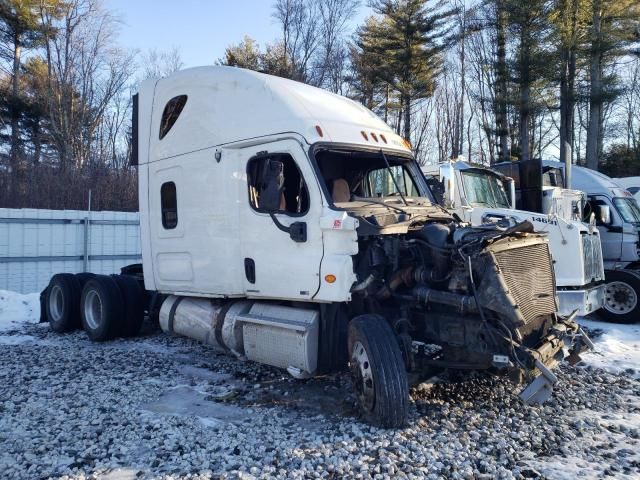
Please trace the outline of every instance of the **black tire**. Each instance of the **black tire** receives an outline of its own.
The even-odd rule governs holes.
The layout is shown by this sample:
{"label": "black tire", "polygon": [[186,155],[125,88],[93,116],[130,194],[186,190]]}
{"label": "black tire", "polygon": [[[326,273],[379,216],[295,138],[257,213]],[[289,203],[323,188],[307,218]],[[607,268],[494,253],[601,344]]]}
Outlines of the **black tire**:
{"label": "black tire", "polygon": [[48,322],[47,303],[47,298],[49,287],[47,286],[40,294],[39,298],[40,308],[40,318],[39,323],[44,323]]}
{"label": "black tire", "polygon": [[94,341],[103,341],[112,339],[119,333],[125,313],[123,298],[119,288],[114,279],[108,276],[98,275],[87,281],[82,291],[80,308],[83,327],[90,339]]}
{"label": "black tire", "polygon": [[605,293],[605,304],[599,312],[601,318],[606,321],[610,322],[628,324],[640,321],[640,273],[630,270],[607,270],[605,273],[606,288]]}
{"label": "black tire", "polygon": [[140,331],[144,318],[144,309],[145,293],[136,279],[128,275],[112,275],[119,288],[123,298],[125,311],[119,334],[125,337],[132,337],[137,335]]}
{"label": "black tire", "polygon": [[348,335],[349,361],[354,388],[360,409],[366,421],[384,428],[398,428],[406,425],[408,416],[409,394],[407,374],[395,333],[382,315],[366,314],[353,318],[349,324]]}
{"label": "black tire", "polygon": [[80,288],[74,274],[62,273],[54,275],[45,291],[46,316],[53,331],[60,333],[70,332],[80,327]]}
{"label": "black tire", "polygon": [[84,272],[75,274],[75,275],[80,287],[80,293],[89,279],[96,278],[96,274],[88,272]]}

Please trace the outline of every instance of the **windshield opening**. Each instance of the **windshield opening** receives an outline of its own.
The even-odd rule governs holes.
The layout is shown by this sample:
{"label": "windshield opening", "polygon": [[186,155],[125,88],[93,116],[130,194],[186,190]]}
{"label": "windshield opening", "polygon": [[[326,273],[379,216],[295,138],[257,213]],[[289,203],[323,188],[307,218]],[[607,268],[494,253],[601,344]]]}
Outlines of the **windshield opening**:
{"label": "windshield opening", "polygon": [[482,172],[472,171],[461,171],[466,198],[471,206],[489,206],[495,208],[510,208],[507,194],[504,188],[503,184],[497,176]]}
{"label": "windshield opening", "polygon": [[417,204],[434,203],[417,165],[414,160],[387,153],[386,157],[389,164],[388,168],[380,152],[370,151],[334,150],[321,150],[316,155],[316,159],[330,198],[335,204],[369,200],[377,202],[393,203],[398,202],[404,206],[403,197],[410,203]]}
{"label": "windshield opening", "polygon": [[617,197],[613,198],[613,202],[616,208],[625,222],[631,223],[640,224],[640,208],[637,203],[635,199],[631,198]]}

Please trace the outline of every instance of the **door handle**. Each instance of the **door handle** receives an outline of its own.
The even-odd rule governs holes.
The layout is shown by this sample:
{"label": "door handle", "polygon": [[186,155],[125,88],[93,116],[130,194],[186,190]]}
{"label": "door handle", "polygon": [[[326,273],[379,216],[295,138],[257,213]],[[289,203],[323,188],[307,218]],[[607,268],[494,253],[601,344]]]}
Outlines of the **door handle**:
{"label": "door handle", "polygon": [[282,224],[273,213],[269,213],[270,217],[278,229],[286,233],[289,233],[290,238],[297,243],[303,243],[307,241],[307,226],[306,222],[295,222],[288,226]]}

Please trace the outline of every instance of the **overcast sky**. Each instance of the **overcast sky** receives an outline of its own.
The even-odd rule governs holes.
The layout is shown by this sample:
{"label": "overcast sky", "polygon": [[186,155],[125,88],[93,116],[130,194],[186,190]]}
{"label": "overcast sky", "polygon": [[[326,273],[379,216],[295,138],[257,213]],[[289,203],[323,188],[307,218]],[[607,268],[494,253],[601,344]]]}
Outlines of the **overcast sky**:
{"label": "overcast sky", "polygon": [[[278,37],[279,29],[271,16],[273,0],[265,0],[104,0],[105,7],[119,15],[123,22],[120,35],[120,43],[123,47],[139,49],[143,51],[153,48],[160,50],[169,50],[174,46],[178,48],[186,67],[211,64],[223,56],[225,48],[230,44],[239,42],[245,35],[249,35],[262,46]],[[362,5],[353,20],[354,25],[361,23],[368,13],[368,9]]]}

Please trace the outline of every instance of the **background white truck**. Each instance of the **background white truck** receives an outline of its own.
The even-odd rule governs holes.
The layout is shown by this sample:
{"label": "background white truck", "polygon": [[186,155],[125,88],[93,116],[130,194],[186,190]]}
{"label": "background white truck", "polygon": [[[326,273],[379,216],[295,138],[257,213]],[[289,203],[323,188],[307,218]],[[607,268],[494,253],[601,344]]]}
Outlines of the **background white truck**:
{"label": "background white truck", "polygon": [[595,226],[582,223],[579,219],[572,219],[575,210],[569,202],[565,205],[566,196],[547,195],[550,205],[547,211],[557,211],[564,208],[570,214],[568,219],[556,213],[544,214],[515,209],[515,192],[513,180],[486,167],[458,160],[458,161],[424,166],[423,170],[433,191],[441,190],[441,203],[464,221],[476,226],[491,222],[506,222],[507,225],[524,221],[531,222],[537,232],[547,233],[553,259],[560,313],[567,315],[577,309],[579,315],[587,315],[601,308],[604,302],[604,271],[599,233]]}
{"label": "background white truck", "polygon": [[[640,277],[639,273],[640,265],[639,239],[640,221],[640,208],[631,194],[606,175],[586,168],[574,165],[571,169],[572,187],[583,192],[586,196],[582,213],[585,220],[589,221],[593,215],[600,233],[605,271],[605,304],[598,314],[611,322],[632,323],[640,320]],[[508,175],[512,174],[517,178],[516,189],[522,194],[519,201],[526,202],[524,192],[528,191],[535,195],[542,190],[555,190],[561,192],[564,188],[564,164],[559,162],[534,160],[527,165],[517,162],[495,165],[494,168]],[[523,176],[522,172],[529,172]]]}
{"label": "background white truck", "polygon": [[557,378],[550,370],[564,356],[563,347],[571,345],[571,362],[590,343],[573,318],[558,315],[548,241],[526,222],[507,228],[461,226],[434,201],[407,144],[369,110],[348,99],[289,80],[229,67],[200,67],[142,83],[134,102],[134,156],[139,162],[139,190],[143,265],[132,265],[115,277],[60,274],[53,277],[44,299],[51,327],[61,332],[81,326],[94,341],[137,333],[144,312],[158,318],[162,330],[195,338],[241,358],[286,369],[293,376],[302,378],[349,367],[362,417],[381,426],[394,427],[406,423],[409,403],[408,385],[443,368],[488,370],[506,374],[516,381],[531,383],[520,395],[527,402],[544,402]]}

